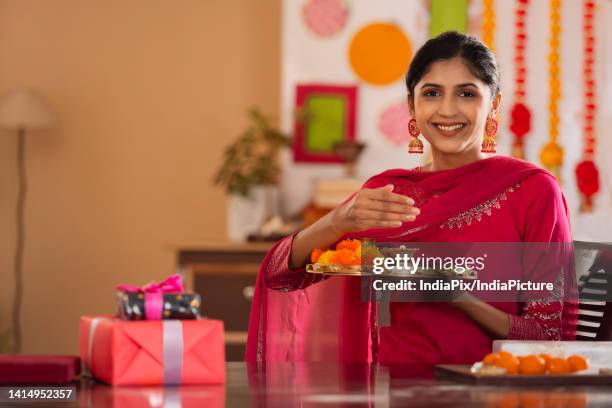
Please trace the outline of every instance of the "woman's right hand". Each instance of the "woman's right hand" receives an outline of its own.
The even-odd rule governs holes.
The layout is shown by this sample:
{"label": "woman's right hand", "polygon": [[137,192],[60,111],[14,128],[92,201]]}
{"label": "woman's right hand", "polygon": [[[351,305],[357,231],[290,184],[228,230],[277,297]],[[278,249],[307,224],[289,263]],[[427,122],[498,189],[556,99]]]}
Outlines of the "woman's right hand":
{"label": "woman's right hand", "polygon": [[353,232],[376,228],[396,228],[402,225],[403,222],[414,221],[420,212],[418,208],[414,207],[414,199],[400,194],[393,193],[393,185],[390,184],[383,187],[372,189],[368,188],[364,188],[358,191],[349,202],[336,208],[332,212],[331,222],[333,227],[343,234]]}

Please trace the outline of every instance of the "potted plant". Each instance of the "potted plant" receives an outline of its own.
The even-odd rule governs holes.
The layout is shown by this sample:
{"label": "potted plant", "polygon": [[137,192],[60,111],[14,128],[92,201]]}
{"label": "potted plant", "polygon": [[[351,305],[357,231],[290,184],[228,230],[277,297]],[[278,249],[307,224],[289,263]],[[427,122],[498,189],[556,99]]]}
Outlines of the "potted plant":
{"label": "potted plant", "polygon": [[214,183],[225,188],[228,194],[229,203],[228,208],[228,235],[231,240],[243,241],[249,233],[256,231],[267,217],[277,212],[278,183],[280,179],[281,171],[278,154],[282,148],[290,146],[292,141],[288,135],[271,126],[268,119],[257,109],[251,109],[249,113],[250,125],[237,140],[225,149],[222,165],[214,177]]}

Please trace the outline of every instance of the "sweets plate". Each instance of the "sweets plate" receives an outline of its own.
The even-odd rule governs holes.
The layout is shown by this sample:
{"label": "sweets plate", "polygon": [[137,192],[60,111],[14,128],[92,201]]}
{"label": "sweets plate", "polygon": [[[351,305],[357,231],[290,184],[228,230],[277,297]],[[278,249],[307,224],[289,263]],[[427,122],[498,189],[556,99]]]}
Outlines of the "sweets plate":
{"label": "sweets plate", "polygon": [[473,372],[472,366],[466,365],[437,365],[435,368],[435,374],[437,378],[447,380],[480,385],[499,385],[522,386],[532,386],[536,385],[541,386],[547,385],[554,386],[602,385],[610,386],[612,383],[612,376],[609,371],[602,369],[593,371],[591,370],[583,373],[563,374],[529,375],[483,375]]}

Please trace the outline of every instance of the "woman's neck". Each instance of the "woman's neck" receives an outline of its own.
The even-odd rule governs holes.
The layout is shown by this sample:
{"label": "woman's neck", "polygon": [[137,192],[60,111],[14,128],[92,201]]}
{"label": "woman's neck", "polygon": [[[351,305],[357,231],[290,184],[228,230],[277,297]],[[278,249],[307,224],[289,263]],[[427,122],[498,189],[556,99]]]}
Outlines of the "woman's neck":
{"label": "woman's neck", "polygon": [[457,168],[485,158],[485,155],[478,150],[470,152],[463,152],[459,154],[447,154],[437,151],[432,151],[432,162],[428,163],[421,168],[427,171],[432,171],[447,170]]}

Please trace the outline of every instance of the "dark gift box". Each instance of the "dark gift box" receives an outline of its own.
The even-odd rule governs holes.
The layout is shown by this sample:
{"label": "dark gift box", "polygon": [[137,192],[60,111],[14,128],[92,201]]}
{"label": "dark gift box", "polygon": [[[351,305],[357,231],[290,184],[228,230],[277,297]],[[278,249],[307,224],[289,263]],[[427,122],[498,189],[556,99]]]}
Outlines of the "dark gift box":
{"label": "dark gift box", "polygon": [[[166,293],[161,295],[163,300],[163,305],[161,319],[180,319],[184,320],[197,319],[200,317],[199,309],[201,301],[200,295],[191,293]],[[124,320],[158,320],[147,318],[145,304],[145,294],[141,293],[118,293],[117,317]]]}
{"label": "dark gift box", "polygon": [[128,320],[149,320],[180,319],[185,320],[198,319],[200,315],[199,310],[201,299],[199,294],[185,293],[181,276],[177,274],[172,276],[161,282],[152,282],[142,287],[123,284],[117,286],[118,292],[117,318]]}

